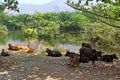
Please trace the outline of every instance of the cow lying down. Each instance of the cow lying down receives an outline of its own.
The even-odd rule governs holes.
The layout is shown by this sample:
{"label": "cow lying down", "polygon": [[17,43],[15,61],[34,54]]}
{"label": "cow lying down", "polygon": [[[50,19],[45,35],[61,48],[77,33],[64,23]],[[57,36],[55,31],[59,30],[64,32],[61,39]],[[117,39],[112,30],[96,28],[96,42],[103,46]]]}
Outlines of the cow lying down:
{"label": "cow lying down", "polygon": [[48,48],[46,48],[47,56],[57,57],[61,57],[62,56],[61,52],[52,50]]}
{"label": "cow lying down", "polygon": [[108,62],[113,62],[113,59],[118,59],[118,58],[116,54],[113,54],[109,55],[102,55],[101,57],[101,61]]}

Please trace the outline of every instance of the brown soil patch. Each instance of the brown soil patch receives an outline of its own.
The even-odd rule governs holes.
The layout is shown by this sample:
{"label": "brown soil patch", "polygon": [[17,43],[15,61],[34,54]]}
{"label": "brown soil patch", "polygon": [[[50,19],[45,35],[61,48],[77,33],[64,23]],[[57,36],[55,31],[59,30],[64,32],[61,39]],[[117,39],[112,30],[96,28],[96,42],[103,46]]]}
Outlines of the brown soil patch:
{"label": "brown soil patch", "polygon": [[90,62],[86,64],[82,64],[82,63],[77,67],[71,67],[71,66],[67,64],[69,59],[68,57],[63,57],[65,56],[59,57],[50,57],[43,55],[28,55],[27,53],[23,53],[19,52],[13,54],[8,57],[0,57],[0,80],[120,80],[120,60],[116,60],[112,63],[106,63],[99,61],[96,62],[97,67],[93,67]]}

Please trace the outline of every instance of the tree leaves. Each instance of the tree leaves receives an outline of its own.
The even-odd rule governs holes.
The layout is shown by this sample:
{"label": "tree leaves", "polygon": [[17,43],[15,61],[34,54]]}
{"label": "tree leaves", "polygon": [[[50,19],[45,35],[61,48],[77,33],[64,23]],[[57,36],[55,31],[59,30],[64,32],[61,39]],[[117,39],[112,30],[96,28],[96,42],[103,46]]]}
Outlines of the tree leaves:
{"label": "tree leaves", "polygon": [[19,12],[19,9],[17,5],[18,5],[18,1],[16,0],[3,0],[5,1],[1,4],[0,5],[0,13],[2,9],[4,11],[6,9],[14,10],[15,11]]}
{"label": "tree leaves", "polygon": [[[82,3],[83,0],[79,1],[78,3],[74,3],[74,5],[70,0],[68,4],[67,2],[67,5],[73,8],[82,12],[83,13],[87,14],[88,13],[92,15],[90,16],[95,15],[93,16],[98,18],[95,18],[106,24],[114,27],[120,28],[120,26],[116,24],[108,22],[111,21],[113,20],[114,21],[119,21],[120,22],[119,14],[120,12],[120,5],[114,5],[115,3],[119,3],[120,1],[116,0],[118,1],[106,0],[102,0],[102,2],[100,2],[100,0],[95,1],[97,2],[93,2],[93,4],[91,7],[89,4],[90,1],[94,1],[95,0],[86,0],[85,4]],[[101,18],[107,19],[105,21],[101,20]],[[75,6],[78,5],[79,2],[79,6]]]}

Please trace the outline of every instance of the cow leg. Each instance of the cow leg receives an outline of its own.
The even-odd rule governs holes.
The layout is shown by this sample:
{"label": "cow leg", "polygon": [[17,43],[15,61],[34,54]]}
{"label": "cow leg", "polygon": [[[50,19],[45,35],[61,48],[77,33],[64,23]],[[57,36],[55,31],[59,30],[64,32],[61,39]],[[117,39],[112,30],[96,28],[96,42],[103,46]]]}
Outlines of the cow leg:
{"label": "cow leg", "polygon": [[73,68],[75,64],[74,62],[74,58],[71,58],[71,63],[70,64]]}
{"label": "cow leg", "polygon": [[71,57],[69,60],[68,66],[69,65],[71,65],[72,59]]}
{"label": "cow leg", "polygon": [[96,67],[95,62],[95,60],[92,60],[92,66]]}

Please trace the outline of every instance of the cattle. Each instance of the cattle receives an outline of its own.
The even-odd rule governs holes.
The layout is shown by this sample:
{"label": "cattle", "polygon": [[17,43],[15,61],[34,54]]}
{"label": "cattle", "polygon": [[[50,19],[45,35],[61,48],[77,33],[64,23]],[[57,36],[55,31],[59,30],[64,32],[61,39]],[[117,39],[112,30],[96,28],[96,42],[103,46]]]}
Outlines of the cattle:
{"label": "cattle", "polygon": [[108,62],[113,62],[113,59],[118,59],[118,58],[116,54],[113,54],[109,55],[102,55],[101,57],[101,61]]}
{"label": "cattle", "polygon": [[6,52],[5,49],[2,49],[1,56],[9,56],[10,55],[9,52]]}
{"label": "cattle", "polygon": [[80,65],[79,64],[80,55],[74,52],[67,51],[65,55],[66,56],[70,57],[69,63],[68,64],[75,67],[76,66]]}
{"label": "cattle", "polygon": [[29,53],[33,53],[34,52],[34,48],[28,48],[30,49],[26,52]]}
{"label": "cattle", "polygon": [[83,47],[91,48],[90,44],[88,43],[83,42],[82,44],[82,48]]}
{"label": "cattle", "polygon": [[80,55],[74,52],[67,51],[65,55],[66,56],[72,57],[76,56],[80,56]]}
{"label": "cattle", "polygon": [[[29,51],[31,48],[29,50],[29,47],[27,46],[25,46],[17,44],[16,47],[17,47],[21,50],[24,50]],[[32,49],[32,50],[33,50],[34,49]]]}
{"label": "cattle", "polygon": [[48,48],[46,48],[46,52],[48,53],[47,56],[57,57],[61,57],[62,56],[61,52],[57,51],[51,50]]}
{"label": "cattle", "polygon": [[100,58],[102,53],[101,51],[97,51],[94,49],[87,47],[83,47],[79,49],[80,55],[80,61],[78,62],[87,62],[92,61],[92,65],[95,66],[96,66],[95,63],[96,60],[99,60],[99,56]]}
{"label": "cattle", "polygon": [[103,53],[102,51],[98,51],[94,49],[92,49],[94,55],[97,57],[96,60],[101,60],[101,57]]}
{"label": "cattle", "polygon": [[79,61],[80,57],[75,55],[75,56],[71,58],[70,56],[70,65],[74,67],[77,67],[79,65]]}
{"label": "cattle", "polygon": [[20,50],[19,47],[15,46],[11,45],[13,44],[8,44],[9,48],[8,47],[9,50],[18,51]]}

